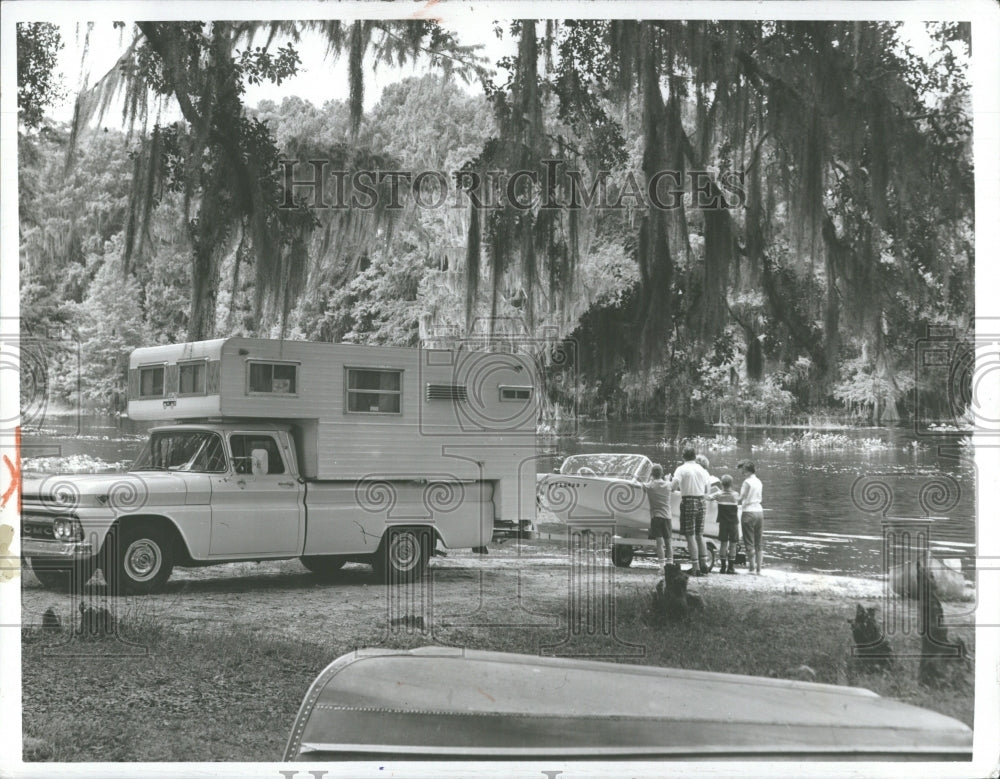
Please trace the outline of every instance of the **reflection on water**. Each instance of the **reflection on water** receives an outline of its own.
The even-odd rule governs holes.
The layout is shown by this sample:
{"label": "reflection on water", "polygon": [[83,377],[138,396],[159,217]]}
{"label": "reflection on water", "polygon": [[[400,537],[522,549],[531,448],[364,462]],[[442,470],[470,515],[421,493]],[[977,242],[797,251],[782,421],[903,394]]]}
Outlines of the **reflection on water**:
{"label": "reflection on water", "polygon": [[[881,510],[861,510],[851,494],[860,478],[882,482],[892,494],[886,514],[903,517],[941,516],[932,526],[932,548],[939,557],[961,558],[964,570],[972,571],[975,548],[975,468],[971,450],[949,437],[916,439],[911,430],[885,428],[846,432],[857,439],[880,438],[892,444],[891,448],[868,451],[832,451],[793,449],[777,451],[753,450],[769,437],[780,441],[793,433],[781,430],[726,430],[738,440],[734,449],[718,452],[706,451],[713,474],[731,473],[738,484],[737,461],[753,458],[764,487],[766,561],[768,565],[809,570],[874,575],[882,572]],[[135,458],[149,424],[105,418],[47,419],[41,432],[26,430],[22,443],[22,457],[89,455],[112,463]],[[676,440],[677,431],[655,423],[580,422],[576,437],[539,438],[539,470],[550,471],[567,455],[579,453],[620,452],[644,454],[670,472],[681,460],[679,448],[663,442]],[[714,435],[714,430],[689,427],[684,434]]]}

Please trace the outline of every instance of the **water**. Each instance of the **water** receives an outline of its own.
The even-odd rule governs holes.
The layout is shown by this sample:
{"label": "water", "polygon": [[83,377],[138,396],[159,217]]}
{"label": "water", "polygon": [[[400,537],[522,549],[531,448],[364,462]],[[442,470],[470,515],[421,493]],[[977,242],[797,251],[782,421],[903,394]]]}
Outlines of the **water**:
{"label": "water", "polygon": [[[905,428],[840,431],[854,439],[876,438],[889,443],[889,448],[874,451],[772,450],[753,449],[769,437],[780,442],[798,431],[730,429],[724,432],[737,437],[737,447],[730,451],[706,451],[714,475],[729,472],[739,484],[737,461],[753,458],[764,487],[765,565],[802,570],[875,576],[882,572],[882,514],[905,517],[940,516],[932,525],[931,547],[938,557],[961,559],[965,571],[973,570],[975,550],[975,468],[970,448],[957,445],[955,439],[921,437],[914,448],[915,436]],[[135,458],[148,425],[108,417],[47,419],[41,431],[24,431],[22,457],[86,455],[114,463]],[[642,453],[671,471],[681,460],[679,448],[667,443],[676,437],[678,428],[660,423],[580,422],[575,436],[539,437],[539,470],[551,471],[567,454],[605,452]],[[683,433],[714,437],[714,429],[688,427]],[[891,503],[886,507],[883,500],[891,491]]]}

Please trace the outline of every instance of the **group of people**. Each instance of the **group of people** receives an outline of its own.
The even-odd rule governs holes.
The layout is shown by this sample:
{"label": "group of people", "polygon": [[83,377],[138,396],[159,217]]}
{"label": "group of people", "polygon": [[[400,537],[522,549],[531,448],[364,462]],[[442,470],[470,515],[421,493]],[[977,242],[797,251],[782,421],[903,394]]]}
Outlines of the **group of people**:
{"label": "group of people", "polygon": [[703,537],[706,501],[715,501],[718,507],[721,573],[735,574],[735,558],[741,532],[740,508],[742,508],[742,536],[750,572],[760,575],[762,562],[762,528],[763,524],[762,485],[752,461],[742,460],[736,465],[744,477],[738,494],[733,488],[733,478],[728,473],[717,479],[708,472],[709,460],[689,445],[683,449],[683,463],[675,470],[670,479],[666,479],[662,466],[654,465],[651,471],[651,479],[644,484],[651,512],[650,538],[655,540],[660,567],[673,562],[670,498],[673,492],[681,492],[680,531],[685,536],[692,565],[687,574],[703,577],[710,569],[710,557]]}

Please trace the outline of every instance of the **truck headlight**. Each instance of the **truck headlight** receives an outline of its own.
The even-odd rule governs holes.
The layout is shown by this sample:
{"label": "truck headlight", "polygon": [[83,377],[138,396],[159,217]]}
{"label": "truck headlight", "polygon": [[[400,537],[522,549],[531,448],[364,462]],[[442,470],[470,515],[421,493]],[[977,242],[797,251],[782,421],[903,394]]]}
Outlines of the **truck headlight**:
{"label": "truck headlight", "polygon": [[72,518],[60,517],[56,517],[53,523],[53,535],[56,540],[63,541],[70,541],[75,539],[82,535],[80,526],[78,521]]}

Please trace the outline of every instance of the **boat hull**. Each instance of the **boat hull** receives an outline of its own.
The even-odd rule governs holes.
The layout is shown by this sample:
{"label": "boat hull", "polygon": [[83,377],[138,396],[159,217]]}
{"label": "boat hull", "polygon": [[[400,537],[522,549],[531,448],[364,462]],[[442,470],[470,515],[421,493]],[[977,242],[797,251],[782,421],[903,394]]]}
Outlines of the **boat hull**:
{"label": "boat hull", "polygon": [[[613,525],[615,534],[628,538],[642,539],[647,537],[650,526],[650,511],[648,499],[642,487],[634,481],[614,478],[556,474],[539,475],[537,492],[539,504],[563,523],[577,525]],[[706,501],[705,526],[704,535],[718,537],[718,509],[715,501]],[[680,492],[674,492],[671,497],[672,530],[676,534],[680,534]]]}
{"label": "boat hull", "polygon": [[973,731],[953,718],[881,697],[866,689],[778,679],[565,658],[550,658],[435,646],[409,650],[363,649],[337,659],[319,675],[306,695],[292,729],[284,761],[407,758],[513,759],[596,758],[855,760],[970,760]]}

